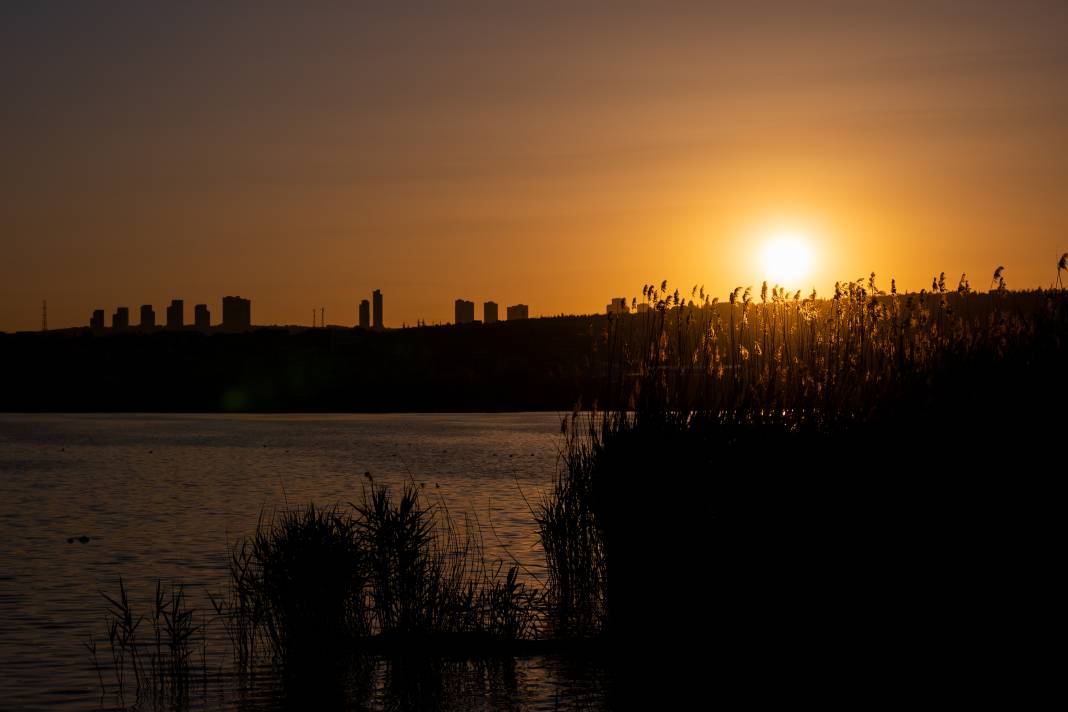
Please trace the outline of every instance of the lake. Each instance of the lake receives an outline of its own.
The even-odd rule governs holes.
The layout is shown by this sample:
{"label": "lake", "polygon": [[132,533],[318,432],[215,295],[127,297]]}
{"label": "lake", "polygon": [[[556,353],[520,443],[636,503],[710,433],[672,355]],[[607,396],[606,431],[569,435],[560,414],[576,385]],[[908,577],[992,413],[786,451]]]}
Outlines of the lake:
{"label": "lake", "polygon": [[[195,605],[207,608],[206,591],[222,591],[226,582],[226,554],[235,541],[253,532],[261,514],[307,503],[348,507],[370,480],[398,487],[412,482],[431,503],[479,522],[487,554],[521,564],[527,583],[536,586],[545,569],[530,508],[540,502],[558,467],[560,416],[554,413],[509,413],[501,414],[285,415],[0,415],[0,709],[98,709],[116,706],[113,696],[104,696],[84,641],[105,636],[103,591],[114,595],[120,575],[131,587],[134,603],[146,613],[156,578],[185,584]],[[463,683],[453,703],[459,708],[565,709],[573,705],[588,708],[597,697],[595,675],[568,661],[542,657],[518,660],[503,672],[504,686]],[[222,683],[191,703],[193,708],[268,709],[281,705],[275,694],[239,694]],[[221,632],[209,633],[209,650],[222,658]],[[387,692],[378,691],[371,706],[393,706]]]}

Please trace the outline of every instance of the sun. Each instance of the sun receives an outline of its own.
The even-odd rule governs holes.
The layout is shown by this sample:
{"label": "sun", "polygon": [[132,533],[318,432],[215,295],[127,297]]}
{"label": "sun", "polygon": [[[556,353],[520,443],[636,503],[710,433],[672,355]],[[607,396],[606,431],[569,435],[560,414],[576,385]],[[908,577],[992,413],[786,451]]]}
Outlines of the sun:
{"label": "sun", "polygon": [[766,281],[790,288],[798,288],[810,276],[813,260],[813,254],[809,240],[805,234],[798,231],[782,230],[771,234],[763,244],[761,252],[761,264]]}

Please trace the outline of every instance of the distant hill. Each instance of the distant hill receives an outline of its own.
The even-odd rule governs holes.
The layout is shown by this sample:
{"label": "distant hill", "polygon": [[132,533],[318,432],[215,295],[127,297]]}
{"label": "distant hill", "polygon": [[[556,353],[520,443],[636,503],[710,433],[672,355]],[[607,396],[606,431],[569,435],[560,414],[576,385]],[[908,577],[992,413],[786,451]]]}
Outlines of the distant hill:
{"label": "distant hill", "polygon": [[593,344],[608,322],[605,316],[532,319],[486,325],[441,326],[375,331],[339,328],[312,329],[260,328],[241,334],[156,331],[95,334],[85,328],[42,333],[0,334],[0,411],[42,411],[335,412],[571,410],[581,392],[589,392]]}

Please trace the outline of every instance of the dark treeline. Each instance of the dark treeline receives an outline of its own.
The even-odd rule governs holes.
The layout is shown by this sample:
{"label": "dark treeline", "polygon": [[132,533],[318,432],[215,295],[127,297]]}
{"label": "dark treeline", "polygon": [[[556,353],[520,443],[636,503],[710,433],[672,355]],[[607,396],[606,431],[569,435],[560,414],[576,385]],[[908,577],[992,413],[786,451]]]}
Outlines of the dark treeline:
{"label": "dark treeline", "polygon": [[44,333],[0,334],[0,411],[319,412],[570,410],[580,393],[591,391],[591,359],[597,334],[603,332],[607,317],[589,316],[526,320],[511,323],[374,331],[332,328],[295,331],[267,327],[243,334],[180,332],[94,334],[87,329]]}

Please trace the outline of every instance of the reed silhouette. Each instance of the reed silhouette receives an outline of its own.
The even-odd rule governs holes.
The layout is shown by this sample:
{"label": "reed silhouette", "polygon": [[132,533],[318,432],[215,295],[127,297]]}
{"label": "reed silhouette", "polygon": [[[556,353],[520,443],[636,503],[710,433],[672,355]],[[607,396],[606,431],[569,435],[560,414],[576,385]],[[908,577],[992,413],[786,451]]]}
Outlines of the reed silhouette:
{"label": "reed silhouette", "polygon": [[[933,291],[903,295],[878,289],[875,275],[838,285],[828,301],[763,285],[757,302],[749,289],[734,289],[725,305],[693,289],[689,301],[663,283],[643,288],[644,310],[614,318],[599,342],[597,410],[563,419],[563,469],[537,515],[549,571],[547,595],[556,632],[605,639],[617,674],[614,689],[620,700],[660,699],[665,689],[692,692],[712,669],[740,681],[764,674],[789,675],[798,684],[827,683],[825,665],[861,679],[892,669],[903,647],[924,671],[935,665],[935,649],[955,656],[945,672],[1006,662],[996,646],[1019,646],[1006,623],[1028,600],[1049,603],[1048,568],[1038,563],[1053,553],[1043,528],[1045,458],[1036,443],[1053,442],[1065,424],[1063,367],[1068,335],[1068,293],[1061,291],[1007,292],[1000,269],[998,291],[976,294],[963,274],[955,291],[948,291],[944,274],[933,280]],[[692,651],[683,655],[649,656],[650,651]],[[980,630],[975,617],[992,621]]]}
{"label": "reed silhouette", "polygon": [[[394,497],[390,490],[371,481],[358,501],[345,508],[325,509],[312,505],[262,516],[255,532],[235,545],[229,555],[230,582],[226,591],[210,597],[213,621],[222,626],[231,649],[233,670],[242,680],[254,679],[256,670],[271,669],[282,682],[284,696],[325,707],[344,707],[353,695],[370,694],[377,661],[385,661],[388,685],[416,685],[410,690],[391,689],[398,699],[436,699],[450,678],[440,672],[450,659],[500,667],[490,660],[507,660],[536,643],[541,612],[540,594],[520,580],[518,567],[485,557],[476,521],[453,521],[446,508],[428,505],[413,484]],[[203,644],[204,612],[189,609],[182,587],[157,588],[149,638],[144,640],[126,587],[120,578],[117,598],[104,594],[108,602],[108,642],[112,656],[113,688],[123,700],[127,694],[177,704],[187,699],[189,684],[207,665],[193,666],[195,640]],[[87,645],[105,682],[93,640]]]}
{"label": "reed silhouette", "polygon": [[[111,661],[110,671],[114,679],[114,688],[121,704],[125,706],[128,695],[132,694],[135,701],[148,698],[154,705],[181,708],[188,704],[193,686],[198,682],[204,685],[206,675],[204,621],[199,611],[190,607],[182,585],[167,585],[157,580],[149,616],[137,615],[124,581],[120,578],[116,597],[102,593],[107,602],[105,621]],[[91,639],[85,644],[91,655],[103,690],[106,686],[95,639]]]}
{"label": "reed silhouette", "polygon": [[[1008,667],[1003,650],[1020,650],[1019,622],[1038,627],[1052,609],[1056,533],[1048,528],[1052,462],[1037,444],[1059,442],[1065,423],[1068,290],[1008,291],[1000,266],[986,294],[973,291],[965,274],[950,292],[944,273],[932,279],[932,291],[904,294],[879,289],[876,275],[837,285],[829,300],[771,287],[735,289],[722,304],[695,285],[688,300],[664,283],[643,288],[644,310],[614,315],[596,335],[585,411],[578,407],[561,421],[561,469],[535,512],[548,573],[543,589],[526,585],[517,568],[486,560],[477,522],[452,517],[444,504],[430,506],[414,483],[396,495],[367,476],[360,499],[346,508],[305,507],[261,517],[256,532],[229,552],[230,587],[211,601],[242,675],[265,665],[280,671],[295,700],[323,690],[328,708],[373,689],[378,661],[385,661],[387,685],[402,705],[433,706],[446,696],[448,665],[488,665],[508,678],[508,662],[518,655],[554,653],[607,665],[609,707],[685,703],[713,676],[724,684],[752,684],[763,675],[826,692],[833,675],[882,686],[907,650],[915,684]],[[152,621],[156,652],[148,658],[122,582],[118,598],[110,599],[108,637],[118,689],[146,687],[178,698],[190,669],[190,642],[202,631],[179,589],[157,599]]]}

